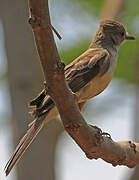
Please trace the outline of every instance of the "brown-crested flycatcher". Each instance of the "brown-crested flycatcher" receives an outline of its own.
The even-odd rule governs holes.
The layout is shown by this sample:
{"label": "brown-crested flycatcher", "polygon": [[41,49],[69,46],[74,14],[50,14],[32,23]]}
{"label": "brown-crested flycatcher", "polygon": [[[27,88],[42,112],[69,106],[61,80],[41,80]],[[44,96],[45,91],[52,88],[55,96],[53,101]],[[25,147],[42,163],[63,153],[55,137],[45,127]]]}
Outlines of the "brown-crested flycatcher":
{"label": "brown-crested flycatcher", "polygon": [[[121,43],[125,40],[132,40],[135,38],[129,35],[121,23],[113,20],[105,20],[100,23],[100,26],[89,47],[86,51],[72,62],[72,63],[65,67],[65,77],[71,90],[76,94],[78,101],[80,109],[84,103],[89,99],[99,94],[107,87],[113,76],[115,69],[117,60],[118,50]],[[18,145],[13,155],[8,162],[5,168],[6,174],[7,176],[14,165],[18,162],[22,155],[33,140],[41,129],[47,122],[55,117],[59,113],[52,99],[47,94],[46,96],[43,90],[39,97],[31,102],[31,105],[35,105],[38,107],[34,111],[35,116],[37,113],[37,118],[31,123],[29,129]],[[40,120],[42,115],[46,116],[44,120]]]}

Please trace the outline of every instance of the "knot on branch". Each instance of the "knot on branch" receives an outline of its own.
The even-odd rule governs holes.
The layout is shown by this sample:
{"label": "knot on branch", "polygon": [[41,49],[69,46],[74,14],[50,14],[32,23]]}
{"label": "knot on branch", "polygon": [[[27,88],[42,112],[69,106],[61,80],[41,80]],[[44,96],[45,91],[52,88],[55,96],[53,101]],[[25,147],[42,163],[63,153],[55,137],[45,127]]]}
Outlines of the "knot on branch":
{"label": "knot on branch", "polygon": [[123,165],[123,163],[126,159],[126,155],[122,154],[124,155],[120,157],[118,157],[110,161],[110,162],[114,168],[115,167],[118,165]]}
{"label": "knot on branch", "polygon": [[34,30],[37,28],[40,28],[41,24],[42,24],[41,19],[40,17],[33,15],[29,18],[29,20],[28,21],[30,25],[31,25]]}
{"label": "knot on branch", "polygon": [[60,60],[57,62],[57,68],[58,72],[64,74],[65,63]]}
{"label": "knot on branch", "polygon": [[69,123],[65,125],[65,129],[69,129],[67,130],[71,132],[78,133],[79,131],[79,129],[82,125],[81,124],[69,122]]}
{"label": "knot on branch", "polygon": [[98,152],[87,152],[89,153],[85,153],[86,157],[91,160],[92,159],[96,159],[97,161],[98,157],[99,159]]}

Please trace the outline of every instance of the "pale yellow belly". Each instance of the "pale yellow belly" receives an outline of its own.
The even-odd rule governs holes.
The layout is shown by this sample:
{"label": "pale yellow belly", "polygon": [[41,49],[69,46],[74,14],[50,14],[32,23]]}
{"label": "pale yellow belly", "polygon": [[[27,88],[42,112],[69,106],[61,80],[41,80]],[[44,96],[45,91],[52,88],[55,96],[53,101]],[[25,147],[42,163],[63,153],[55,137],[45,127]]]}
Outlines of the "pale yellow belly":
{"label": "pale yellow belly", "polygon": [[111,80],[113,75],[113,73],[109,70],[106,74],[100,77],[101,76],[98,76],[95,78],[83,88],[77,93],[77,94],[79,101],[79,102],[83,102],[94,97],[95,96],[97,96],[99,94],[107,87]]}

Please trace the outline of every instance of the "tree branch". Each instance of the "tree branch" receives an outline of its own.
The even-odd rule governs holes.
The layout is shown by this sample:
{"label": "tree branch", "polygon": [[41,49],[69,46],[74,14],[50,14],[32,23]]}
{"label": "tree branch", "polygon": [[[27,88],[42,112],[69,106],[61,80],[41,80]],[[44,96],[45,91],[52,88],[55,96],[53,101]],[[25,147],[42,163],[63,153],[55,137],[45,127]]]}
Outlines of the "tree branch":
{"label": "tree branch", "polygon": [[133,167],[139,164],[139,144],[130,141],[124,142],[114,142],[111,138],[107,133],[103,133],[100,129],[94,126],[88,125],[81,114],[75,97],[71,92],[65,80],[64,73],[64,66],[60,59],[56,46],[53,35],[52,30],[50,26],[51,25],[48,6],[48,0],[29,0],[30,10],[31,16],[29,22],[32,26],[40,59],[42,66],[47,86],[46,89],[47,92],[51,97],[54,101],[57,107],[61,117],[63,123],[66,130],[70,135],[82,149],[84,151],[88,158],[93,159],[101,158],[115,166],[118,165],[125,165],[129,167]]}

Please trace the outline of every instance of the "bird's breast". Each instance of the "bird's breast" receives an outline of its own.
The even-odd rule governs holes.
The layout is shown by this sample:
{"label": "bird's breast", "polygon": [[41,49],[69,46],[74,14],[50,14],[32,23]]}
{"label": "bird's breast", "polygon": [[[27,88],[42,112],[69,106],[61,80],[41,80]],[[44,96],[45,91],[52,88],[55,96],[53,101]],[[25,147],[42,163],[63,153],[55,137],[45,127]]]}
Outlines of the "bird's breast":
{"label": "bird's breast", "polygon": [[109,68],[107,72],[102,76],[97,75],[96,77],[91,80],[88,84],[77,93],[77,95],[79,98],[79,102],[83,102],[94,97],[95,96],[96,96],[102,92],[108,85],[112,79],[114,72],[116,64],[116,60],[114,59],[111,63]]}

